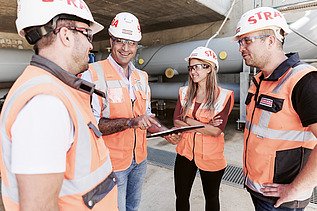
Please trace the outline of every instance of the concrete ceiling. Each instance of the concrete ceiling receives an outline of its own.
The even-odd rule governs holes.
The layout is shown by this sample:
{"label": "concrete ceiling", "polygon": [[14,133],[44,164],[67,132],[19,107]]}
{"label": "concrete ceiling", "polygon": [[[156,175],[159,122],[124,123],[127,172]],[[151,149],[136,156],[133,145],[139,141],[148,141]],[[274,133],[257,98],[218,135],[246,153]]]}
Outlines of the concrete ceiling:
{"label": "concrete ceiling", "polygon": [[[153,0],[125,0],[121,1],[113,0],[87,0],[85,1],[91,10],[96,21],[104,25],[106,29],[99,33],[94,37],[95,42],[108,38],[105,37],[106,31],[113,18],[117,13],[125,11],[130,12],[139,17],[142,33],[145,33],[193,25],[217,21],[224,19],[224,16],[212,8],[207,7],[195,0],[175,0],[171,1]],[[0,32],[16,33],[15,23],[17,2],[14,0],[0,0]]]}

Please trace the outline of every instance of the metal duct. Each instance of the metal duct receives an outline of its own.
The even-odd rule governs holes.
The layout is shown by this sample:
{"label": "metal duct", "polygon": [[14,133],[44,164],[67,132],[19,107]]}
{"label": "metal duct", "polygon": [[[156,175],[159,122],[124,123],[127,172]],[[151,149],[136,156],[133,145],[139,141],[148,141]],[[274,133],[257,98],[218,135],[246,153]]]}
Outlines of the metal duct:
{"label": "metal duct", "polygon": [[[317,57],[317,45],[316,47],[317,39],[317,10],[310,10],[312,11],[308,11],[302,12],[303,16],[299,17],[296,21],[291,24],[290,23],[290,28],[297,33],[292,32],[286,37],[284,46],[285,52],[293,52],[295,52],[293,51],[299,52],[300,58],[303,59],[316,59]],[[290,14],[285,14],[285,18],[286,17],[294,15],[289,13]],[[308,38],[312,40],[310,41],[304,38]],[[300,36],[299,34],[303,35],[304,37]]]}
{"label": "metal duct", "polygon": [[[152,99],[169,100],[176,100],[178,97],[178,91],[180,87],[185,85],[185,83],[149,83],[151,91],[151,97]],[[234,92],[234,101],[239,104],[240,93],[239,84],[231,83],[220,83],[219,86],[226,89],[233,90]]]}
{"label": "metal duct", "polygon": [[6,49],[0,49],[0,67],[1,65],[0,72],[0,82],[11,82],[16,80],[16,79],[30,62],[32,55],[34,54],[32,50],[26,50]]}
{"label": "metal duct", "polygon": [[[163,75],[165,70],[168,68],[172,68],[178,71],[179,74],[187,74],[187,64],[183,59],[188,56],[194,48],[205,45],[208,40],[201,40],[195,41],[173,44],[169,45],[145,48],[140,49],[137,58],[137,62],[141,59],[145,60],[142,65],[136,64],[139,68],[145,70],[148,74],[153,75]],[[238,46],[236,42],[230,36],[225,38],[219,38],[215,39],[210,42],[208,47],[212,49],[219,55],[220,52],[224,52],[221,54],[226,54],[223,60],[219,58],[219,64],[220,68],[219,73],[237,73],[241,71],[242,67],[242,59],[240,54],[238,50]]]}
{"label": "metal duct", "polygon": [[[161,46],[144,48],[139,50],[137,61],[141,61],[144,62],[136,66],[152,75],[163,75],[165,70],[169,68],[177,70],[179,74],[187,74],[187,64],[183,59],[188,56],[193,49],[199,46],[204,46],[208,40],[200,40],[198,41],[194,41]],[[238,45],[233,41],[232,37],[228,37],[224,38],[219,38],[211,40],[208,47],[214,50],[218,55],[222,52],[227,52],[227,56],[224,60],[219,59],[219,64],[220,68],[219,73],[238,73],[242,71],[242,58],[238,50]],[[317,47],[306,39],[293,32],[291,32],[286,38],[284,48],[286,52],[295,51],[299,52],[301,59],[312,59],[317,58]],[[305,35],[305,38],[316,39],[317,35],[317,10],[300,12],[296,14],[298,18],[294,22],[290,24],[290,27],[301,34]],[[290,14],[285,14],[286,19],[290,18],[290,19],[294,18],[294,13]]]}

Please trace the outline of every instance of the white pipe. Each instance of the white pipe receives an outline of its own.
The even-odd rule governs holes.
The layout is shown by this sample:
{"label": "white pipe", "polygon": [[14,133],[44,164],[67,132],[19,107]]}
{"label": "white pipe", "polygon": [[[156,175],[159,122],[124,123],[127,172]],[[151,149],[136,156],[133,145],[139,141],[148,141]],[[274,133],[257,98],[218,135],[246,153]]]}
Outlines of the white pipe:
{"label": "white pipe", "polygon": [[[187,64],[183,59],[188,56],[193,49],[199,46],[205,46],[206,40],[201,40],[197,41],[194,41],[154,47],[151,47],[140,49],[139,54],[137,59],[143,59],[145,64],[138,65],[139,68],[145,70],[151,75],[163,75],[165,70],[168,68],[176,69],[180,74],[187,74]],[[219,64],[220,68],[219,73],[238,73],[242,71],[242,57],[238,50],[238,45],[233,41],[232,37],[227,37],[225,38],[217,38],[210,41],[208,47],[214,50],[219,55],[220,52],[226,52],[228,56],[223,60],[219,59]],[[287,52],[295,51],[299,53],[301,59],[313,59],[317,58],[317,49],[315,45],[293,32],[292,32],[285,38],[284,50]],[[317,10],[312,10],[298,13],[303,16],[290,25],[291,28],[304,35],[308,38],[313,39],[316,43],[317,31]],[[285,14],[286,18],[294,14]]]}
{"label": "white pipe", "polygon": [[32,50],[26,50],[6,49],[0,49],[0,67],[1,65],[0,72],[0,82],[12,82],[16,80],[16,79],[30,62],[33,52]]}
{"label": "white pipe", "polygon": [[[144,59],[144,64],[140,65],[136,64],[137,67],[146,71],[150,75],[163,75],[167,68],[171,68],[177,70],[179,74],[187,74],[187,62],[184,61],[184,58],[188,56],[195,47],[201,46],[205,46],[206,40],[201,40],[197,41],[194,41],[154,47],[144,48],[139,50],[139,55],[137,56],[137,60]],[[238,46],[236,42],[230,37],[224,38],[217,38],[210,41],[208,47],[214,50],[217,55],[221,52],[226,52],[227,56],[223,60],[219,58],[219,64],[220,68],[219,73],[237,73],[241,71],[242,67],[242,60],[241,55],[238,50]]]}

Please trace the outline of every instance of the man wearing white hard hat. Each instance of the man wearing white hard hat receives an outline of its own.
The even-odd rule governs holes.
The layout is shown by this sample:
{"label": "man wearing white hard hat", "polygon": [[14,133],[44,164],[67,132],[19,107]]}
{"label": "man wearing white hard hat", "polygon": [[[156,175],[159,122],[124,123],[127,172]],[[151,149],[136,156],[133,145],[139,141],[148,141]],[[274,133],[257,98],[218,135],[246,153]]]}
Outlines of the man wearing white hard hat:
{"label": "man wearing white hard hat", "polygon": [[246,64],[258,69],[259,73],[252,79],[253,83],[249,89],[246,101],[247,108],[246,117],[246,125],[244,135],[245,142],[244,147],[244,163],[245,185],[251,196],[256,210],[303,210],[309,202],[313,189],[317,184],[317,150],[316,146],[317,140],[317,114],[316,110],[317,102],[317,72],[315,67],[301,62],[297,53],[285,54],[283,50],[284,38],[291,32],[283,15],[275,9],[268,7],[261,7],[249,11],[243,14],[237,26],[235,38],[238,42],[241,54]]}
{"label": "man wearing white hard hat", "polygon": [[96,22],[84,1],[80,0],[70,2],[65,0],[51,1],[39,1],[19,0],[18,4],[16,25],[19,34],[27,39],[30,44],[34,45],[35,53],[30,63],[11,88],[4,104],[0,118],[1,139],[1,164],[2,198],[6,210],[14,211],[21,210],[92,210],[96,211],[117,210],[117,191],[116,178],[113,172],[108,150],[103,141],[95,119],[90,106],[90,95],[95,92],[101,95],[104,93],[95,89],[93,84],[78,78],[75,75],[87,69],[88,65],[88,54],[92,47],[92,35],[103,29],[103,26]]}
{"label": "man wearing white hard hat", "polygon": [[181,140],[176,147],[177,155],[174,168],[174,176],[176,200],[176,211],[190,211],[190,205],[189,200],[193,182],[196,176],[197,170],[199,170],[201,178],[205,201],[205,210],[209,211],[211,210],[216,211],[220,210],[219,191],[221,180],[227,164],[224,155],[224,130],[230,113],[234,104],[233,91],[219,87],[217,81],[217,74],[219,67],[217,56],[212,50],[206,47],[197,47],[192,52],[185,60],[188,62],[189,80],[188,86],[181,87],[179,91],[179,98],[177,102],[174,114],[174,123],[175,127],[202,125],[205,127],[183,133]]}
{"label": "man wearing white hard hat", "polygon": [[[148,85],[148,76],[146,72],[139,70],[133,65],[132,61],[135,56],[137,51],[138,43],[141,39],[141,31],[139,21],[133,14],[127,12],[123,12],[116,15],[109,26],[108,32],[110,36],[111,53],[107,59],[91,64],[88,71],[82,74],[82,78],[94,82],[98,88],[107,94],[106,99],[104,100],[94,95],[92,104],[94,113],[99,123],[99,128],[103,135],[104,140],[109,149],[115,173],[118,178],[118,202],[120,211],[133,211],[138,209],[141,199],[141,191],[146,172],[147,162],[147,147],[146,132],[157,132],[166,128],[160,125],[151,112],[150,97],[150,89]],[[170,142],[175,144],[180,137],[174,134],[165,138]]]}

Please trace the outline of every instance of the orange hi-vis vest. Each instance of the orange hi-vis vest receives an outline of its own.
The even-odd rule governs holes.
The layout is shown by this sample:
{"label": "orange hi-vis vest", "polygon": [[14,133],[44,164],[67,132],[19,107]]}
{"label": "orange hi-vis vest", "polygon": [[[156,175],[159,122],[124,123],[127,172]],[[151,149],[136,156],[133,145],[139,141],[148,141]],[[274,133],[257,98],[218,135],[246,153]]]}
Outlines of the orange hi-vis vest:
{"label": "orange hi-vis vest", "polygon": [[[217,171],[225,168],[227,164],[224,155],[224,134],[223,132],[217,137],[202,134],[198,132],[184,132],[181,140],[178,144],[176,148],[177,153],[185,157],[190,160],[194,160],[197,166],[201,169],[205,171]],[[196,119],[202,123],[207,124],[218,114],[224,109],[229,99],[231,98],[231,102],[229,112],[232,110],[234,104],[233,95],[233,91],[225,89],[219,87],[219,95],[216,100],[214,104],[214,109],[211,110],[210,108],[206,107],[204,103],[201,104],[196,113]],[[180,88],[179,92],[180,102],[182,107],[184,107],[186,102],[186,94],[189,86],[185,86]],[[186,116],[193,119],[193,111],[195,103],[195,98]]]}
{"label": "orange hi-vis vest", "polygon": [[[106,100],[99,98],[99,100],[102,110],[101,116],[109,119],[124,118],[133,118],[146,114],[147,99],[150,99],[149,93],[148,78],[146,72],[134,69],[131,74],[131,79],[132,87],[136,97],[135,101],[131,102],[128,88],[115,68],[110,63],[108,59],[91,64],[89,70],[91,74],[93,83],[95,83],[98,89],[106,93]],[[135,157],[136,162],[140,163],[146,159],[147,153],[146,130],[128,128],[126,130],[112,134],[102,136],[105,142],[110,151],[110,155],[114,170],[117,171],[126,170],[131,165],[133,157]]]}
{"label": "orange hi-vis vest", "polygon": [[[305,164],[311,151],[317,143],[317,139],[308,127],[303,127],[299,117],[292,105],[292,91],[297,82],[305,75],[312,71],[316,71],[315,67],[305,64],[301,64],[293,68],[289,68],[277,81],[272,81],[260,80],[261,73],[255,76],[255,80],[251,86],[246,101],[247,106],[246,121],[246,125],[244,135],[244,173],[246,177],[245,185],[259,197],[263,199],[261,190],[262,184],[267,183],[289,184],[293,181]],[[291,207],[294,205],[290,204],[285,206]],[[270,201],[274,202],[274,200],[266,199]]]}
{"label": "orange hi-vis vest", "polygon": [[74,125],[74,141],[67,153],[66,158],[66,170],[64,174],[64,179],[59,196],[58,201],[59,209],[65,211],[85,211],[92,210],[96,211],[113,210],[117,210],[117,192],[116,179],[113,172],[108,150],[103,141],[100,132],[96,127],[97,124],[90,107],[90,94],[81,90],[80,91],[67,85],[46,70],[32,65],[29,65],[15,83],[11,89],[6,100],[0,117],[1,141],[1,166],[2,192],[3,202],[7,211],[20,210],[19,205],[19,193],[16,177],[11,171],[11,149],[12,145],[11,128],[19,112],[26,104],[31,99],[35,96],[42,94],[54,96],[58,98],[63,102],[69,113]]}

